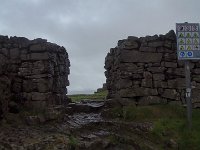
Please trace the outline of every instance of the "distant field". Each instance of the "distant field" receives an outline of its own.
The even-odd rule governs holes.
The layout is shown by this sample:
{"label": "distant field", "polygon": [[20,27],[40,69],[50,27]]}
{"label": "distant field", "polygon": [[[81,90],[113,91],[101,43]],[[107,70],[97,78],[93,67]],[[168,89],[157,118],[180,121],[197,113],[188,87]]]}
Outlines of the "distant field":
{"label": "distant field", "polygon": [[88,99],[89,100],[104,100],[105,99],[107,95],[107,91],[103,91],[101,92],[100,92],[92,94],[80,94],[68,95],[70,99],[74,102],[78,102],[82,100]]}

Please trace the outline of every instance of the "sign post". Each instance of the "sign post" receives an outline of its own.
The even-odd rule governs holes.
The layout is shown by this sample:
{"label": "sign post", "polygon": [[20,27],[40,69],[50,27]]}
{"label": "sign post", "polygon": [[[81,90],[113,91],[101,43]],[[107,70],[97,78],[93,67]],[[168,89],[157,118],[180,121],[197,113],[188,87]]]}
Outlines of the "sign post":
{"label": "sign post", "polygon": [[188,126],[190,130],[192,126],[192,109],[191,92],[191,88],[190,69],[190,60],[196,60],[200,59],[200,41],[199,34],[200,36],[199,24],[197,23],[177,23],[176,26],[177,45],[177,52],[178,60],[184,60],[185,62],[185,69],[186,87],[186,96],[187,108],[187,112]]}

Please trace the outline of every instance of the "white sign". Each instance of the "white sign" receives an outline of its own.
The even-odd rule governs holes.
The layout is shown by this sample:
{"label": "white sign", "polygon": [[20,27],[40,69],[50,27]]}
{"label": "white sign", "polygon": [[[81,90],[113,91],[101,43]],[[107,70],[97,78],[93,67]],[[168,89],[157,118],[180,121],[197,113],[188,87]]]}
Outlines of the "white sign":
{"label": "white sign", "polygon": [[200,59],[200,36],[199,24],[197,23],[177,23],[176,26],[177,44],[177,49],[178,59],[182,60],[187,59]]}

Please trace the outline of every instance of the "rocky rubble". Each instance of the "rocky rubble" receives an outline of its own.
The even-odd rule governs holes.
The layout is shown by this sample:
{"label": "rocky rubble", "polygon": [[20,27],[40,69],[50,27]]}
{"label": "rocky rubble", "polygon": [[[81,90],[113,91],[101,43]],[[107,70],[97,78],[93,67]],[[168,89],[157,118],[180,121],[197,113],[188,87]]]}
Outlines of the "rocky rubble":
{"label": "rocky rubble", "polygon": [[[125,101],[129,100],[134,102],[137,105],[145,105],[161,103],[177,102],[178,103],[185,103],[185,96],[184,91],[185,87],[184,68],[184,61],[177,61],[176,46],[176,36],[173,30],[171,30],[165,35],[158,35],[142,37],[138,38],[139,37],[130,36],[126,39],[120,40],[119,39],[118,44],[115,48],[111,48],[105,59],[105,67],[106,71],[105,74],[107,79],[106,81],[108,92],[108,98],[115,98],[121,101]],[[191,61],[191,69],[193,103],[194,107],[199,107],[200,101],[200,82],[199,78],[200,62],[196,61]]]}
{"label": "rocky rubble", "polygon": [[28,106],[29,108],[42,109],[50,105],[54,105],[67,103],[67,96],[66,98],[67,91],[66,86],[68,86],[69,82],[68,78],[70,62],[69,63],[68,55],[64,47],[61,47],[55,44],[48,42],[44,39],[40,39],[29,40],[23,37],[16,37],[0,36],[0,90],[1,94],[0,103],[0,114],[1,118],[7,111],[18,111],[19,107]]}

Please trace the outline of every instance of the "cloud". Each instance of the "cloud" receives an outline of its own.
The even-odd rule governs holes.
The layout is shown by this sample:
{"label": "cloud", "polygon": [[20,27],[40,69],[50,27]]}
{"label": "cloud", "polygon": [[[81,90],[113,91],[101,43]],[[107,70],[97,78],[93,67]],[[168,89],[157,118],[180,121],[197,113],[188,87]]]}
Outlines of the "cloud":
{"label": "cloud", "polygon": [[27,0],[7,0],[1,2],[0,9],[0,34],[14,36],[24,36],[30,39],[38,38],[39,37],[47,39],[51,42],[64,46],[68,51],[71,64],[70,84],[69,91],[75,91],[94,90],[102,86],[103,82],[105,82],[104,71],[104,60],[107,53],[111,47],[115,47],[118,40],[126,38],[130,35],[139,36],[158,34],[164,34],[171,29],[175,29],[175,22],[199,22],[198,12],[199,12],[200,1],[198,0],[146,0],[87,0]]}

